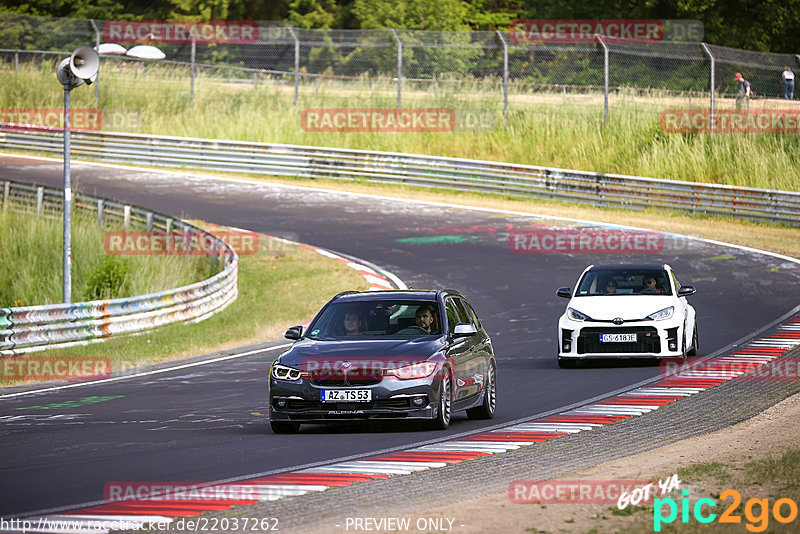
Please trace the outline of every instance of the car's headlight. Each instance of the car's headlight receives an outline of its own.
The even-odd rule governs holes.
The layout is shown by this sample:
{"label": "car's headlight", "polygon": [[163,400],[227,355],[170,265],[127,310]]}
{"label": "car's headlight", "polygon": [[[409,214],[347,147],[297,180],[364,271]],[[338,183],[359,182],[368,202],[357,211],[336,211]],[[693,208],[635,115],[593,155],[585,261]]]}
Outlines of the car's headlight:
{"label": "car's headlight", "polygon": [[569,307],[567,310],[568,317],[575,321],[581,321],[592,320],[588,315],[584,314],[573,308]]}
{"label": "car's headlight", "polygon": [[421,362],[399,367],[390,368],[385,370],[385,376],[394,376],[402,380],[425,378],[429,376],[435,372],[437,367],[437,363],[428,361],[426,362]]}
{"label": "car's headlight", "polygon": [[294,381],[299,379],[301,375],[301,371],[278,363],[273,363],[271,370],[271,375],[274,379],[279,380],[290,381]]}
{"label": "car's headlight", "polygon": [[646,319],[655,320],[662,320],[670,318],[673,315],[674,309],[673,305],[669,307],[665,308],[647,316]]}

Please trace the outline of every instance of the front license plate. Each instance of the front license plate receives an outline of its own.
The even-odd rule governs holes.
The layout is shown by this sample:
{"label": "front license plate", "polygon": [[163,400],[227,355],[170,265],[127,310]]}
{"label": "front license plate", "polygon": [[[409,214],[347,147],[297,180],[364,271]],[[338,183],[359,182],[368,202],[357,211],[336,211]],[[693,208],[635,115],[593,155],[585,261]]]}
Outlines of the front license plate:
{"label": "front license plate", "polygon": [[347,390],[321,390],[321,402],[371,402],[371,390],[363,389],[349,389]]}
{"label": "front license plate", "polygon": [[631,334],[601,334],[600,339],[601,342],[637,342],[636,333]]}

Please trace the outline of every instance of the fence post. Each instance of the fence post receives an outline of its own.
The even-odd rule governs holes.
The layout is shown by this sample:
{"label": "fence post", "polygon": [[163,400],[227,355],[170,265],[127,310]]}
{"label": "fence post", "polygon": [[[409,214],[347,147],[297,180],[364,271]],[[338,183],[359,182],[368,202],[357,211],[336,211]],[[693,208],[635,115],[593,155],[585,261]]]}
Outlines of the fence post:
{"label": "fence post", "polygon": [[508,108],[508,45],[503,34],[500,30],[496,30],[501,42],[503,45],[503,86],[504,108],[504,119],[507,120]]}
{"label": "fence post", "polygon": [[715,58],[705,42],[701,42],[701,46],[710,59],[710,110],[711,135],[714,136],[715,126]]}
{"label": "fence post", "polygon": [[605,128],[607,126],[608,116],[608,104],[609,82],[609,50],[601,35],[596,34],[596,37],[604,49],[604,121],[603,123]]}
{"label": "fence post", "polygon": [[7,212],[10,199],[10,181],[4,181],[2,207],[3,212]]}
{"label": "fence post", "polygon": [[402,105],[402,42],[399,38],[396,31],[392,27],[391,31],[394,38],[396,42],[398,51],[397,64],[397,86],[398,100],[397,107],[401,109]]}
{"label": "fence post", "polygon": [[[100,33],[98,28],[93,18],[89,20],[94,30],[95,34],[95,49],[99,54],[100,40]],[[95,92],[95,107],[98,108],[99,106],[99,68],[95,78],[94,84]]]}
{"label": "fence post", "polygon": [[296,107],[298,103],[299,91],[299,51],[300,45],[299,40],[296,35],[292,27],[289,27],[288,29],[293,39],[295,44],[294,53],[294,106]]}
{"label": "fence post", "polygon": [[146,230],[150,233],[153,229],[153,212],[148,211],[147,213],[146,211]]}
{"label": "fence post", "polygon": [[124,229],[126,232],[130,230],[131,208],[131,205],[124,205],[123,210],[123,219]]}
{"label": "fence post", "polygon": [[190,104],[193,104],[194,98],[195,72],[196,48],[196,38],[192,35],[191,46],[191,52],[190,59],[191,63],[190,68],[190,76],[191,80],[190,91]]}
{"label": "fence post", "polygon": [[14,67],[15,73],[18,69],[19,57],[19,52],[16,52],[15,50],[14,57]]}

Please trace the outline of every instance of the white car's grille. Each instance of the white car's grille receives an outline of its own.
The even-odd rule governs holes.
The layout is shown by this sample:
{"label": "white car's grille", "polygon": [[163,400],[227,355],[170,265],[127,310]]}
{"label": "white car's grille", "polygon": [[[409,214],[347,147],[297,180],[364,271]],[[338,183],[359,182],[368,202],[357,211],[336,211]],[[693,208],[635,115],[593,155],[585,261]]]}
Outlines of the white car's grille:
{"label": "white car's grille", "polygon": [[[582,329],[578,338],[577,349],[578,354],[597,353],[650,353],[657,354],[661,352],[660,340],[656,327],[616,327],[610,324],[609,327],[591,327]],[[632,334],[636,335],[636,342],[601,342],[601,334]]]}

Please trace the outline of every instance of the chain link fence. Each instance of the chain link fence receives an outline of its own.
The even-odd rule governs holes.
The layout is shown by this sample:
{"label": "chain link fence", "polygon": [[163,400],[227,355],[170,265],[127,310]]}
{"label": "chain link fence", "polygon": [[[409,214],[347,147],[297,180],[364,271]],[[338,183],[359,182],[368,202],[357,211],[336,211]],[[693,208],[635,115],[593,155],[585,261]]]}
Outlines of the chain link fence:
{"label": "chain link fence", "polygon": [[[359,102],[367,93],[374,103],[377,94],[384,105],[408,107],[430,98],[471,100],[484,109],[499,113],[528,106],[569,97],[607,110],[621,94],[657,92],[679,97],[698,107],[731,107],[736,91],[735,72],[741,72],[751,83],[757,99],[775,99],[781,95],[781,73],[785,66],[800,67],[800,56],[746,51],[697,42],[623,42],[600,36],[588,43],[516,43],[506,31],[442,32],[394,29],[358,30],[321,30],[294,28],[275,21],[258,21],[258,37],[250,42],[233,44],[201,42],[166,43],[138,41],[158,46],[166,55],[166,60],[145,62],[124,56],[102,58],[99,83],[93,89],[96,107],[103,91],[103,72],[124,74],[126,83],[103,95],[105,107],[115,108],[114,98],[127,91],[147,92],[147,72],[168,72],[176,101],[194,102],[196,89],[207,82],[237,84],[243,88],[275,87],[297,104],[300,97],[328,91]],[[104,43],[104,27],[108,21],[37,17],[0,13],[0,67],[10,70],[39,65],[43,74],[55,72],[55,65],[77,46]]]}

